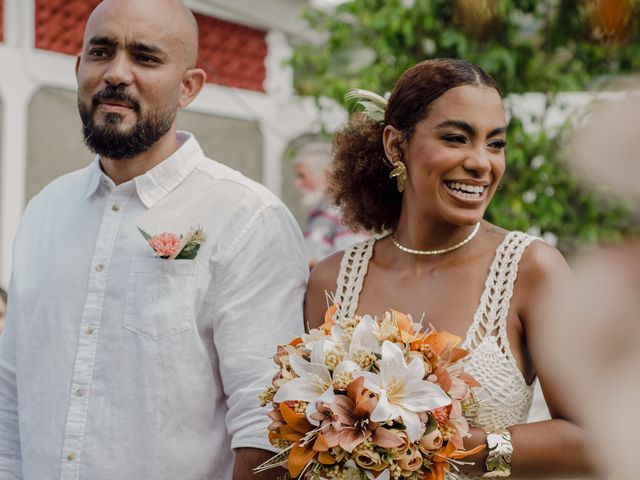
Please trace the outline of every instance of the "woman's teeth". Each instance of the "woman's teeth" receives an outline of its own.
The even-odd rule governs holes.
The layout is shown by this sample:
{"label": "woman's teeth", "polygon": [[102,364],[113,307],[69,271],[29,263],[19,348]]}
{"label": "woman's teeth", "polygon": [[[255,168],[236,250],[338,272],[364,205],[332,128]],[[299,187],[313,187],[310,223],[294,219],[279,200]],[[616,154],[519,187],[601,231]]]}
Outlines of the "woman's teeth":
{"label": "woman's teeth", "polygon": [[481,196],[485,188],[486,187],[474,185],[470,185],[458,182],[445,182],[445,184],[449,189],[453,191],[458,195],[464,198],[477,199]]}

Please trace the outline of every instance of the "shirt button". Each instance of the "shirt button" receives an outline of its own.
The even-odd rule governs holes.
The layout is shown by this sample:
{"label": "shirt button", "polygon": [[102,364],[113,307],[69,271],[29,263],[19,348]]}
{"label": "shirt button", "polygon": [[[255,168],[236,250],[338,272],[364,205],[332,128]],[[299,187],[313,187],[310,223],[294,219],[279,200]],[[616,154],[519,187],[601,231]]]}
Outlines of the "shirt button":
{"label": "shirt button", "polygon": [[92,327],[88,327],[85,329],[85,333],[88,335],[92,335],[94,333],[94,329]]}
{"label": "shirt button", "polygon": [[79,397],[81,397],[83,396],[85,392],[84,389],[80,388],[79,388],[75,391],[75,395]]}
{"label": "shirt button", "polygon": [[76,454],[73,452],[72,452],[67,455],[67,460],[72,461],[76,459]]}
{"label": "shirt button", "polygon": [[116,212],[120,210],[120,206],[117,204],[113,204],[112,207],[112,211]]}
{"label": "shirt button", "polygon": [[95,268],[95,269],[97,272],[101,272],[105,269],[104,268],[103,264],[97,264]]}

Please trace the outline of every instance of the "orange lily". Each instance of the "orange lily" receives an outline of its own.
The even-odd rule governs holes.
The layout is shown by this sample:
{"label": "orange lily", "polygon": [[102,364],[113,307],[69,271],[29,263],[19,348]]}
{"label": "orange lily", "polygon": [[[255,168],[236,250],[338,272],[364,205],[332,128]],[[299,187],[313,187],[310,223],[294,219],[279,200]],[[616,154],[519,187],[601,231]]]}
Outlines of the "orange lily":
{"label": "orange lily", "polygon": [[319,463],[330,465],[336,462],[328,452],[329,448],[321,433],[318,434],[314,442],[309,442],[302,444],[305,435],[314,428],[308,421],[305,415],[297,413],[283,401],[280,405],[280,409],[284,425],[280,426],[274,431],[269,431],[269,440],[273,443],[277,440],[283,440],[294,443],[289,453],[287,463],[289,472],[293,478],[298,477],[310,461],[317,457]]}
{"label": "orange lily", "polygon": [[304,414],[299,414],[290,408],[286,403],[282,402],[279,405],[283,424],[278,426],[278,428],[269,432],[269,439],[273,441],[278,440],[283,440],[291,442],[295,442],[301,439],[308,432],[315,428],[309,423]]}
{"label": "orange lily", "polygon": [[425,474],[424,479],[427,480],[444,480],[446,472],[449,470],[450,466],[447,460],[458,460],[475,454],[483,450],[487,446],[481,445],[470,450],[456,450],[456,449],[452,442],[448,442],[433,456],[433,462],[430,466],[430,471]]}
{"label": "orange lily", "polygon": [[324,319],[324,323],[319,327],[322,328],[326,334],[330,333],[331,329],[334,325],[333,317],[338,308],[337,304],[333,304],[335,305],[330,306],[325,313]]}
{"label": "orange lily", "polygon": [[409,317],[405,314],[392,309],[390,311],[392,315],[392,319],[396,324],[401,332],[405,332],[410,335],[412,335],[415,333],[412,322]]}
{"label": "orange lily", "polygon": [[311,460],[317,457],[318,462],[325,465],[331,465],[335,463],[334,459],[328,452],[328,446],[321,433],[318,433],[317,437],[312,447],[311,442],[301,445],[300,441],[296,442],[292,448],[289,455],[287,464],[289,472],[293,478],[297,478],[302,472]]}
{"label": "orange lily", "polygon": [[469,351],[465,349],[454,347],[451,351],[451,355],[449,359],[450,364],[451,363],[455,363],[465,357],[469,354]]}
{"label": "orange lily", "polygon": [[417,340],[411,343],[411,350],[418,350],[422,344],[428,344],[436,355],[440,356],[444,353],[453,349],[463,340],[459,337],[447,332],[439,332],[434,330],[428,334],[422,339]]}

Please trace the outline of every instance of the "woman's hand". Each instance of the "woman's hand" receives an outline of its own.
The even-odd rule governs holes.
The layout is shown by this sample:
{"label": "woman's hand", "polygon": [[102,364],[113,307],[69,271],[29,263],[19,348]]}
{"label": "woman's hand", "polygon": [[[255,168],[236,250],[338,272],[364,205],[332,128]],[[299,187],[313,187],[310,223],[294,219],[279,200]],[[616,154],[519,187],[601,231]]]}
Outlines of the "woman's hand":
{"label": "woman's hand", "polygon": [[[486,472],[486,468],[485,464],[488,452],[488,448],[485,448],[477,453],[462,459],[463,464],[457,466],[461,471],[467,474],[478,476],[480,476]],[[470,427],[469,432],[470,436],[463,439],[465,450],[469,450],[482,445],[486,446],[486,435],[484,431],[477,427]]]}

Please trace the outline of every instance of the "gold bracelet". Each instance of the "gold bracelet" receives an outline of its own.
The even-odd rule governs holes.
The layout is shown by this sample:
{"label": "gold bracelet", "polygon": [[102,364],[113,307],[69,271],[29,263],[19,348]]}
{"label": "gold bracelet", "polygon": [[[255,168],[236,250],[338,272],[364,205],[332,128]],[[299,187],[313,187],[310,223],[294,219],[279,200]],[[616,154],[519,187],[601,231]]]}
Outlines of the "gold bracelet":
{"label": "gold bracelet", "polygon": [[486,473],[482,476],[486,478],[501,477],[509,477],[511,474],[511,462],[513,450],[511,442],[511,436],[508,430],[505,429],[487,432],[487,445],[489,450],[486,462]]}

